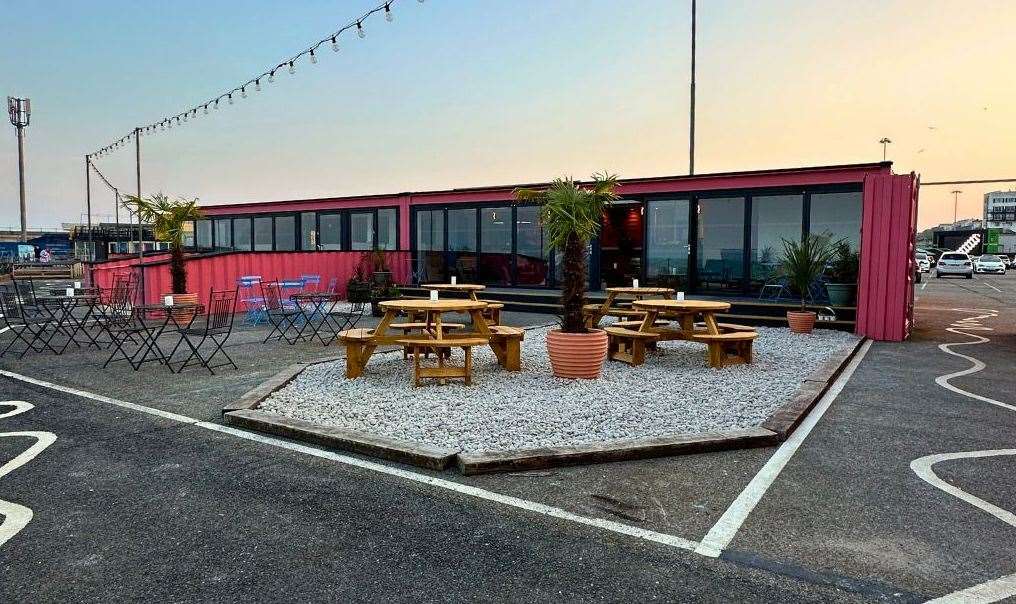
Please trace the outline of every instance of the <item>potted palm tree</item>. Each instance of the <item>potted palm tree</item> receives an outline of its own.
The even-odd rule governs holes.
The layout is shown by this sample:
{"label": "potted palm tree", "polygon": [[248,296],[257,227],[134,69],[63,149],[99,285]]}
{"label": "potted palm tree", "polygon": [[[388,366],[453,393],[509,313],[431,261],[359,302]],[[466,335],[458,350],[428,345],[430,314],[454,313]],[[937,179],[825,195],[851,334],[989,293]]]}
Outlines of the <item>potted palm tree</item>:
{"label": "potted palm tree", "polygon": [[[171,247],[170,265],[171,289],[166,295],[172,295],[175,303],[189,303],[196,304],[198,300],[197,294],[187,291],[187,279],[183,246],[184,227],[186,223],[204,218],[204,214],[197,206],[197,199],[191,200],[180,199],[172,201],[160,192],[148,199],[129,195],[122,204],[135,213],[141,222],[151,224],[156,238],[170,243]],[[176,320],[187,321],[193,317],[195,311],[191,309],[181,309],[173,312]]]}
{"label": "potted palm tree", "polygon": [[835,252],[831,267],[830,280],[826,285],[829,301],[832,306],[848,306],[855,302],[859,264],[859,255],[851,246],[847,240],[842,239],[835,243]]}
{"label": "potted palm tree", "polygon": [[544,228],[549,245],[561,253],[563,260],[561,305],[563,309],[560,329],[551,330],[547,338],[548,353],[555,377],[597,379],[606,356],[608,339],[603,330],[586,328],[583,313],[588,275],[586,251],[589,242],[598,232],[604,208],[616,200],[617,176],[605,173],[593,175],[593,183],[589,186],[580,186],[570,178],[556,180],[545,190],[519,189],[515,191],[516,202],[534,202],[540,204],[540,220]]}
{"label": "potted palm tree", "polygon": [[801,306],[799,311],[787,311],[786,315],[791,330],[797,333],[811,333],[817,317],[816,313],[806,310],[806,300],[813,283],[823,274],[834,250],[826,236],[808,234],[798,241],[782,239],[784,251],[781,263],[781,269],[789,284],[800,295]]}

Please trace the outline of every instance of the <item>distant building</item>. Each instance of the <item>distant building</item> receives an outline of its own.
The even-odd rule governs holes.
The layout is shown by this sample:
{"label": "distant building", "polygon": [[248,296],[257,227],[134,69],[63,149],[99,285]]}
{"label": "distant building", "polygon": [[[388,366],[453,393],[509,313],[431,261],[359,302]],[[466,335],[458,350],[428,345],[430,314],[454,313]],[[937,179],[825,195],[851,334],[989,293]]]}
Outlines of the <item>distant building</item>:
{"label": "distant building", "polygon": [[1016,191],[995,191],[984,194],[984,218],[986,228],[1016,228]]}

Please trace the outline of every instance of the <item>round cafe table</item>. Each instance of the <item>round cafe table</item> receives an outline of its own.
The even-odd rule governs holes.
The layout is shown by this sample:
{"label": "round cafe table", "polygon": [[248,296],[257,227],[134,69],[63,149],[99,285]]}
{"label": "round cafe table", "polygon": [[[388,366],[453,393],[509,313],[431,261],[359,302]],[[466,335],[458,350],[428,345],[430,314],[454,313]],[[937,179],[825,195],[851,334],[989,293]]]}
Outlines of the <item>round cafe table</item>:
{"label": "round cafe table", "polygon": [[656,299],[652,300],[639,300],[632,303],[633,308],[645,313],[639,331],[648,332],[653,331],[655,322],[659,316],[674,318],[681,324],[682,339],[690,339],[694,334],[694,320],[696,316],[701,315],[708,333],[714,335],[720,334],[715,316],[718,313],[729,311],[731,307],[730,303],[710,300],[691,300]]}
{"label": "round cafe table", "polygon": [[424,284],[420,285],[421,288],[432,291],[459,292],[467,293],[470,299],[474,301],[478,301],[477,292],[486,289],[486,285],[457,283],[456,284],[444,283],[436,283],[432,284]]}
{"label": "round cafe table", "polygon": [[481,313],[488,303],[469,299],[445,299],[434,301],[427,299],[400,299],[380,302],[379,305],[385,313],[380,323],[374,331],[375,338],[386,338],[388,328],[400,312],[404,312],[409,315],[422,315],[426,318],[426,322],[432,324],[435,339],[443,339],[442,318],[442,313],[466,313],[472,317],[474,332],[465,333],[459,332],[456,337],[490,337],[490,331]]}
{"label": "round cafe table", "polygon": [[591,304],[584,306],[583,311],[586,316],[587,327],[595,327],[604,316],[614,315],[626,318],[636,318],[643,313],[637,311],[615,307],[614,303],[619,297],[628,298],[633,298],[637,301],[645,298],[658,296],[667,299],[672,298],[675,292],[673,288],[657,287],[609,287],[605,289],[607,296],[602,304]]}

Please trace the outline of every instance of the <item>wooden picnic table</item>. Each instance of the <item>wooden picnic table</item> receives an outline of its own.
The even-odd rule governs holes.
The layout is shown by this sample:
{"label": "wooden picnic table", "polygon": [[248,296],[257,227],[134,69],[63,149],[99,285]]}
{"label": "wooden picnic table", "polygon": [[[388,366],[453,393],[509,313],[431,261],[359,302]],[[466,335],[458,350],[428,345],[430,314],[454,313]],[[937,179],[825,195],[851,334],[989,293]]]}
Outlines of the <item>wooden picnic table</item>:
{"label": "wooden picnic table", "polygon": [[435,283],[431,284],[422,284],[420,287],[427,290],[453,292],[463,292],[468,294],[469,300],[478,301],[477,292],[485,290],[487,286],[479,284],[470,284],[458,283],[454,284],[446,283]]}
{"label": "wooden picnic table", "polygon": [[595,327],[604,316],[610,315],[625,318],[636,317],[642,314],[641,311],[614,307],[615,300],[620,297],[629,298],[639,301],[649,297],[659,296],[665,299],[671,299],[676,291],[672,288],[658,287],[610,287],[605,289],[607,296],[602,304],[589,304],[584,306],[583,312],[586,316],[586,327]]}
{"label": "wooden picnic table", "polygon": [[[678,339],[691,340],[695,334],[695,317],[701,315],[707,334],[716,335],[720,333],[715,316],[718,313],[728,311],[731,307],[730,303],[710,300],[691,300],[655,299],[653,300],[639,300],[632,303],[633,308],[644,313],[640,327],[638,331],[645,333],[659,333],[662,339]],[[657,327],[655,323],[659,317],[674,319],[680,324],[680,330],[663,327]]]}

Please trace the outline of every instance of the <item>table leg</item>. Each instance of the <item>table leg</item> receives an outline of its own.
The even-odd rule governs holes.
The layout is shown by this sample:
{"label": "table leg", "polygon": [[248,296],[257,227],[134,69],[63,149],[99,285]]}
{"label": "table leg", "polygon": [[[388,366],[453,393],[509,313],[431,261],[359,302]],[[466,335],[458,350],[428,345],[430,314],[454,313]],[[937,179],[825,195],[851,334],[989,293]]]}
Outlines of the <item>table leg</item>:
{"label": "table leg", "polygon": [[650,309],[647,309],[641,325],[640,326],[639,331],[645,333],[649,333],[655,325],[655,322],[658,315],[658,311]]}
{"label": "table leg", "polygon": [[711,312],[702,312],[703,320],[707,328],[708,332],[712,335],[718,335],[719,331],[718,326],[713,313]]}

